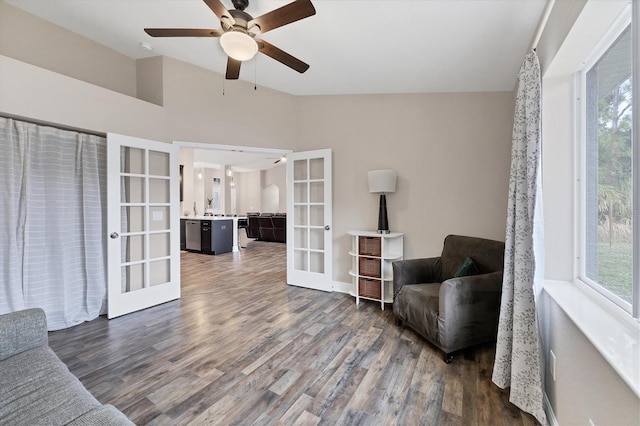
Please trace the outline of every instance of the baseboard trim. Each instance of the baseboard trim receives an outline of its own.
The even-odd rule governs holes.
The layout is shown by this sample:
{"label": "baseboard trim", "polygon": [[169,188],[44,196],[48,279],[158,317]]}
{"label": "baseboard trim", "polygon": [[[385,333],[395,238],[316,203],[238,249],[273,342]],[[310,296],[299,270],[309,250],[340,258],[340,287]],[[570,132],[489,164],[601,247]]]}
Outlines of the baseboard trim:
{"label": "baseboard trim", "polygon": [[349,294],[353,291],[353,284],[351,283],[335,281],[333,283],[333,291],[342,293]]}

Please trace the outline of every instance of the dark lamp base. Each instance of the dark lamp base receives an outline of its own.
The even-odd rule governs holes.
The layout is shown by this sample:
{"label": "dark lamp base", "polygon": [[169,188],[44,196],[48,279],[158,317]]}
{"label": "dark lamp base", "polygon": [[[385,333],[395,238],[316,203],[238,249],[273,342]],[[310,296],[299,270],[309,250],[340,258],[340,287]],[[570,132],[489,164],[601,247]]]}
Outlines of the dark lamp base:
{"label": "dark lamp base", "polygon": [[390,233],[388,223],[387,211],[386,202],[386,197],[384,193],[381,193],[380,196],[379,217],[378,220],[378,228],[377,233],[382,234],[386,234]]}

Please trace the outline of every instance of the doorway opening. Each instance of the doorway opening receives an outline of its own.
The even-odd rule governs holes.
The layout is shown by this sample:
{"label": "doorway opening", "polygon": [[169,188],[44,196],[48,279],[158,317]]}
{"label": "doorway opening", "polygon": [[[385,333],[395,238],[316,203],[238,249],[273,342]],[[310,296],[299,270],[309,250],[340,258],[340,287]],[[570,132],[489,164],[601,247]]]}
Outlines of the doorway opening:
{"label": "doorway opening", "polygon": [[[278,217],[286,222],[287,200],[286,173],[286,157],[292,150],[184,142],[173,142],[179,147],[181,170],[181,190],[180,215],[183,220],[205,219],[211,216],[215,218],[232,218],[238,228],[234,228],[236,237],[232,251],[237,252],[250,246],[255,240],[262,240],[274,244],[281,243],[279,248],[284,250],[286,242],[286,228],[276,237],[276,230],[265,229],[261,239],[260,230],[244,228],[249,224],[248,214],[257,215],[274,216],[273,221],[277,222]],[[286,256],[281,267],[286,268]],[[252,219],[252,225],[258,220]]]}

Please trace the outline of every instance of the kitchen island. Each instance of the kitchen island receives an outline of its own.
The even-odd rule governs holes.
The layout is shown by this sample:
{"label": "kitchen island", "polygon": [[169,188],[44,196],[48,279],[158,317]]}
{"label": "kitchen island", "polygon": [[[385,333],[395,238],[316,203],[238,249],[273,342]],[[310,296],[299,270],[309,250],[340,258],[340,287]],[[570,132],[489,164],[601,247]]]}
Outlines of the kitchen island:
{"label": "kitchen island", "polygon": [[238,252],[240,248],[239,243],[239,228],[238,224],[239,220],[246,220],[246,217],[208,216],[181,216],[181,250],[186,250],[205,253],[206,254],[219,254],[229,252]]}

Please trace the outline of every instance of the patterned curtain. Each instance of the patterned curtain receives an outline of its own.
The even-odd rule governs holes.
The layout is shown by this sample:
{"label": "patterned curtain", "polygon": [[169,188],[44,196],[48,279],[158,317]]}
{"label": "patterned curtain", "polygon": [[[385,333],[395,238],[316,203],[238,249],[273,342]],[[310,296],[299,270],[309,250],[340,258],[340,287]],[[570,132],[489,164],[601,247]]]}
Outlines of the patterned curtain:
{"label": "patterned curtain", "polygon": [[106,200],[106,139],[101,137],[0,117],[0,219],[0,314],[38,306],[45,311],[49,330],[63,329],[96,318],[106,307]]}
{"label": "patterned curtain", "polygon": [[534,416],[543,425],[548,424],[543,405],[543,370],[536,312],[536,292],[543,276],[543,259],[541,186],[540,95],[541,90],[539,61],[534,50],[526,55],[518,77],[519,81],[514,119],[508,206],[503,286],[495,362],[492,381],[502,389],[510,387],[510,402]]}

